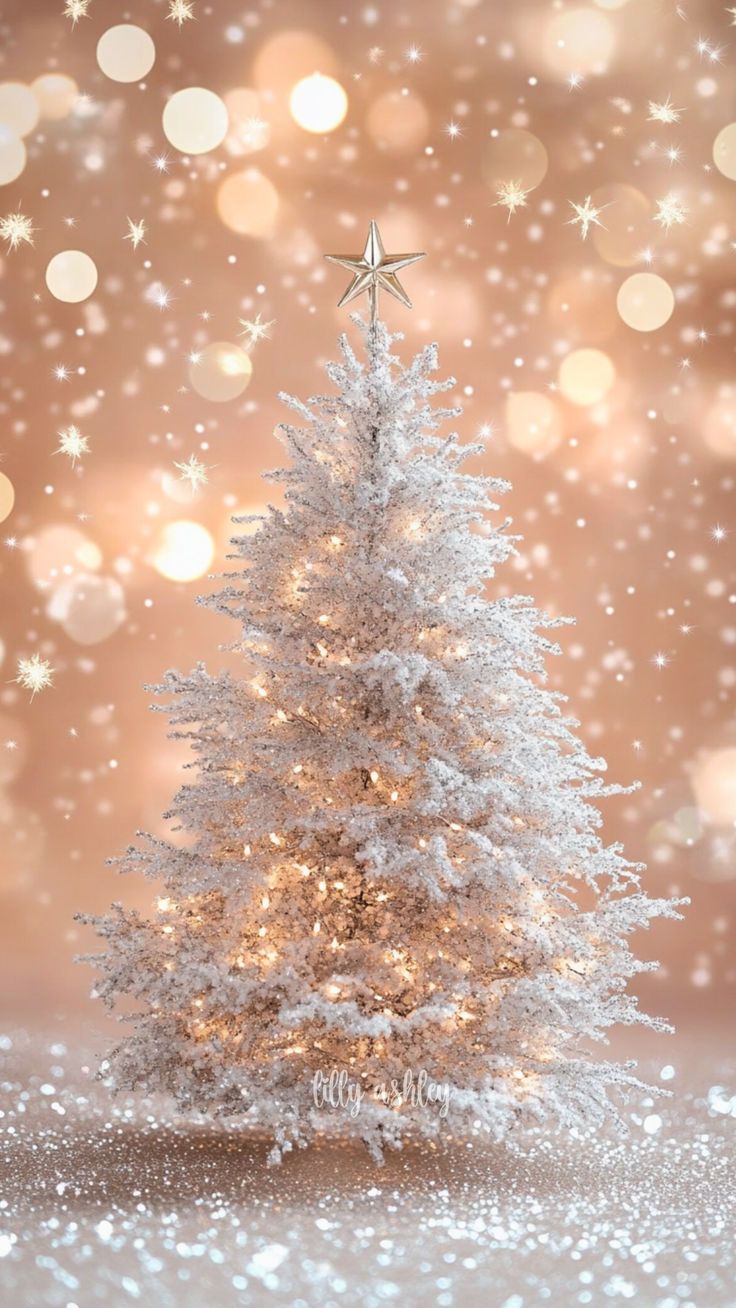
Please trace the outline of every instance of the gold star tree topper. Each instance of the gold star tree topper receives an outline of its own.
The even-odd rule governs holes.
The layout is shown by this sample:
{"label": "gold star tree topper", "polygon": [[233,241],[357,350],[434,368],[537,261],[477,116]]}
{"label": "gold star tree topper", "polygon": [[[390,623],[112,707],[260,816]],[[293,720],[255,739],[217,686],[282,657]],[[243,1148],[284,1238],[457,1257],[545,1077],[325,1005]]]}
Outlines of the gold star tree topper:
{"label": "gold star tree topper", "polygon": [[371,327],[376,324],[378,309],[378,290],[383,289],[410,309],[411,302],[397,276],[399,271],[425,256],[423,252],[403,254],[386,255],[377,224],[371,220],[363,254],[353,256],[329,254],[324,256],[327,260],[352,272],[353,280],[339,301],[338,307],[342,307],[367,290],[369,298]]}

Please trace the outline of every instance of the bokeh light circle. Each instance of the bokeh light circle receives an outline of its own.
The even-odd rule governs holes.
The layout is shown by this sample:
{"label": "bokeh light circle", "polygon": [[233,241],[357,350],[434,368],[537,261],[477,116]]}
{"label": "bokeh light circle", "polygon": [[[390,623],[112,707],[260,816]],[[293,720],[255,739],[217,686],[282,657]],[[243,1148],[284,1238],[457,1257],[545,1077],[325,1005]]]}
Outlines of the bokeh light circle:
{"label": "bokeh light circle", "polygon": [[702,427],[703,438],[706,445],[712,452],[722,458],[736,459],[736,392],[719,396],[707,409]]}
{"label": "bokeh light circle", "polygon": [[223,98],[228,113],[229,125],[225,146],[229,154],[236,156],[246,155],[262,149],[268,144],[271,134],[270,124],[262,117],[260,98],[255,90],[245,87],[236,87],[227,92]]}
{"label": "bokeh light circle", "polygon": [[123,83],[137,82],[144,78],[154,65],[156,54],[154,42],[148,32],[134,24],[120,24],[110,28],[99,38],[96,54],[98,66],[109,79]]}
{"label": "bokeh light circle", "polygon": [[62,524],[52,524],[42,530],[27,543],[24,551],[27,568],[32,581],[38,589],[44,591],[55,585],[64,578],[82,572],[94,571],[101,565],[102,557],[98,545],[77,528]]}
{"label": "bokeh light circle", "polygon": [[731,180],[736,180],[736,121],[723,127],[716,136],[713,146],[712,155],[716,166],[723,175]]}
{"label": "bokeh light circle", "polygon": [[205,399],[216,402],[225,402],[235,399],[243,393],[249,384],[252,373],[252,362],[247,353],[236,344],[228,342],[215,342],[203,348],[189,364],[189,380],[194,390]]}
{"label": "bokeh light circle", "polygon": [[559,444],[562,437],[562,424],[557,406],[550,397],[540,392],[513,392],[506,397],[506,426],[507,438],[513,447],[526,454],[541,457],[553,451]]}
{"label": "bokeh light circle", "polygon": [[311,133],[322,134],[335,130],[344,120],[348,107],[348,100],[344,88],[337,80],[319,73],[314,73],[297,82],[292,91],[289,100],[289,106],[292,117],[298,126]]}
{"label": "bokeh light circle", "polygon": [[9,128],[18,136],[23,137],[32,131],[38,122],[40,111],[39,103],[31,88],[20,82],[8,81],[0,83],[0,122]]}
{"label": "bokeh light circle", "polygon": [[80,250],[65,250],[54,255],[47,265],[46,274],[46,284],[53,297],[63,302],[78,303],[90,297],[96,288],[98,277],[96,265],[89,255]]}
{"label": "bokeh light circle", "polygon": [[218,189],[216,201],[218,214],[227,227],[242,235],[264,238],[272,235],[279,207],[279,195],[273,183],[257,168],[250,168],[226,177]]}
{"label": "bokeh light circle", "polygon": [[308,76],[318,69],[324,74],[335,75],[338,71],[337,60],[330,46],[314,33],[307,30],[286,29],[272,36],[260,47],[254,61],[252,72],[254,84],[272,96],[276,92],[287,93],[297,81]]}
{"label": "bokeh light circle", "polygon": [[624,183],[610,183],[594,189],[591,198],[593,205],[601,210],[600,225],[592,226],[592,240],[598,254],[610,264],[622,267],[632,266],[640,260],[642,250],[651,239],[653,207],[647,196],[635,187]]}
{"label": "bokeh light circle", "polygon": [[379,97],[369,109],[366,122],[368,134],[377,147],[390,153],[408,153],[418,148],[426,139],[429,133],[430,117],[424,102],[418,95],[411,93],[405,95],[392,89]]}
{"label": "bokeh light circle", "polygon": [[602,351],[592,348],[582,348],[571,352],[562,361],[559,370],[559,389],[566,399],[579,406],[587,406],[595,404],[602,400],[612,387],[615,379],[615,369],[609,356]]}
{"label": "bokeh light circle", "polygon": [[221,98],[212,91],[202,87],[189,87],[176,92],[168,101],[163,112],[163,127],[167,140],[177,149],[186,154],[201,154],[216,149],[224,140],[228,132],[229,122],[227,107]]}
{"label": "bokeh light circle", "polygon": [[547,20],[542,32],[542,54],[549,68],[562,75],[576,74],[581,75],[603,73],[607,68],[616,44],[614,27],[605,14],[595,9],[582,7],[555,14]]}
{"label": "bokeh light circle", "polygon": [[501,131],[486,144],[482,160],[482,172],[485,180],[494,191],[505,182],[514,181],[525,190],[533,189],[543,180],[548,168],[548,153],[541,140],[529,131],[515,128]]}
{"label": "bokeh light circle", "polygon": [[693,770],[693,786],[698,804],[701,810],[715,823],[731,825],[736,823],[736,747],[730,746],[709,753],[697,762]]}
{"label": "bokeh light circle", "polygon": [[78,87],[74,79],[64,74],[46,73],[35,79],[31,86],[40,108],[41,116],[50,120],[59,120],[65,117],[71,112],[79,97]]}
{"label": "bokeh light circle", "polygon": [[115,578],[90,574],[80,573],[62,582],[55,591],[48,605],[48,616],[59,622],[68,636],[77,643],[85,645],[96,644],[105,640],[117,630],[126,617],[125,600],[123,588]]}
{"label": "bokeh light circle", "polygon": [[27,158],[25,146],[20,137],[9,127],[0,122],[0,185],[5,185],[16,180],[23,171]]}
{"label": "bokeh light circle", "polygon": [[167,524],[163,527],[152,560],[154,568],[165,578],[176,581],[190,581],[202,576],[208,569],[214,556],[214,541],[208,530],[199,523],[188,520],[178,520]]}
{"label": "bokeh light circle", "polygon": [[620,329],[620,322],[610,290],[606,273],[593,275],[589,267],[583,266],[562,272],[559,278],[551,283],[546,300],[547,313],[551,328],[566,337],[571,330],[580,338],[594,334],[599,340],[609,337]]}
{"label": "bokeh light circle", "polygon": [[0,470],[0,522],[5,521],[11,513],[14,506],[15,498],[15,490],[13,484],[8,476]]}
{"label": "bokeh light circle", "polygon": [[642,332],[654,331],[664,325],[672,315],[675,304],[674,294],[668,283],[656,273],[635,273],[626,279],[620,287],[617,296],[617,309],[622,320],[632,329]]}

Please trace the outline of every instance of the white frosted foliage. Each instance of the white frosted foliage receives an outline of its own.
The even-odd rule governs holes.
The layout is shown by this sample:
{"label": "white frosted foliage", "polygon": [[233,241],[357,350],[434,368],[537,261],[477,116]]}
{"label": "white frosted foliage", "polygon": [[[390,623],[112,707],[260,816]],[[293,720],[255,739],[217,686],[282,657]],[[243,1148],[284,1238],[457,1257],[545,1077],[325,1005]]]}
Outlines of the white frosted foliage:
{"label": "white frosted foliage", "polygon": [[[342,339],[342,363],[327,368],[335,392],[304,404],[286,397],[299,425],[279,429],[291,461],[269,477],[285,488],[285,508],[269,508],[256,532],[234,538],[239,563],[216,596],[201,600],[235,619],[243,679],[197,667],[188,675],[170,670],[162,685],[173,735],[191,741],[196,769],[167,814],[190,835],[187,847],[146,836],[119,861],[123,871],[140,870],[160,884],[151,920],[116,903],[108,917],[85,917],[106,941],[96,991],[110,1005],[133,997],[132,1030],[110,1054],[106,1071],[114,1088],[168,1092],[181,1108],[220,1114],[269,1130],[279,1151],[330,1130],[362,1137],[375,1155],[409,1135],[484,1128],[498,1139],[520,1124],[598,1122],[609,1108],[608,1086],[635,1083],[630,1068],[596,1060],[590,1047],[613,1023],[665,1024],[641,1014],[625,986],[632,976],[657,965],[636,960],[628,936],[657,915],[679,917],[676,901],[647,898],[619,846],[602,844],[596,799],[621,790],[601,783],[602,760],[589,757],[557,695],[545,688],[545,657],[558,649],[543,633],[569,620],[548,618],[527,597],[487,598],[488,583],[514,550],[514,538],[488,517],[507,483],[459,471],[463,460],[483,449],[437,433],[459,410],[435,407],[431,398],[454,383],[432,381],[437,350],[428,346],[406,368],[391,354],[394,339],[381,324],[364,328],[365,362]],[[409,1068],[453,1089],[446,1119],[430,1104],[388,1104],[371,1093]],[[365,1092],[356,1116],[315,1105],[313,1075],[342,1068]]]}

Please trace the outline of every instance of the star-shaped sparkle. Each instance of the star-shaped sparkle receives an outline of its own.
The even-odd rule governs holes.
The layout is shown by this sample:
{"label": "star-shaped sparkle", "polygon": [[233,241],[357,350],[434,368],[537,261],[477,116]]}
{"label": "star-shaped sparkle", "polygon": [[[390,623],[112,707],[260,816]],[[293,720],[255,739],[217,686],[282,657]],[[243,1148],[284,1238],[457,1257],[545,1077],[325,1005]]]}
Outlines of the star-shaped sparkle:
{"label": "star-shaped sparkle", "polygon": [[353,280],[337,304],[340,308],[367,290],[369,296],[371,325],[376,322],[379,290],[384,290],[410,309],[411,302],[398,278],[397,273],[425,256],[423,252],[404,254],[386,255],[377,224],[371,219],[368,236],[362,256],[324,255],[327,260],[353,273]]}
{"label": "star-shaped sparkle", "polygon": [[8,242],[8,251],[13,251],[22,243],[33,244],[33,234],[35,230],[30,218],[18,211],[8,214],[0,220],[0,238]]}
{"label": "star-shaped sparkle", "polygon": [[572,201],[568,202],[574,210],[575,216],[569,220],[568,225],[579,225],[582,239],[586,239],[591,225],[596,225],[603,228],[599,215],[607,205],[599,206],[592,205],[592,197],[587,195],[582,205]]}
{"label": "star-shaped sparkle", "polygon": [[31,699],[39,691],[53,684],[53,669],[47,660],[42,659],[37,652],[28,659],[19,658],[17,662],[17,674],[15,681],[26,689],[31,690]]}

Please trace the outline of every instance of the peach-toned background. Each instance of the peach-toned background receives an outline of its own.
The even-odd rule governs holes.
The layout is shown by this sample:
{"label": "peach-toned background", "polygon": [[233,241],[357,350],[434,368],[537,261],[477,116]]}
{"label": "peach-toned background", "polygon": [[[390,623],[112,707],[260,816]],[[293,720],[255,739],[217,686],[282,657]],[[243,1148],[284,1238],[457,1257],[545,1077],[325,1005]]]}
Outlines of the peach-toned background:
{"label": "peach-toned background", "polygon": [[[30,215],[35,238],[0,260],[0,470],[15,486],[15,506],[1,527],[0,864],[3,1020],[48,1028],[64,1013],[84,1031],[106,1020],[88,997],[92,976],[71,958],[94,943],[71,920],[75,909],[98,910],[117,897],[146,906],[153,890],[103,866],[141,828],[157,831],[185,759],[141,688],[169,666],[218,665],[229,626],[193,604],[207,577],[181,583],[162,574],[161,533],[171,521],[197,522],[213,536],[215,571],[226,552],[230,514],[265,502],[260,472],[280,462],[278,390],[306,396],[326,386],[321,366],[350,320],[334,306],[348,280],[321,260],[323,251],[360,251],[370,216],[378,218],[389,251],[427,250],[429,256],[403,277],[415,310],[386,304],[387,321],[406,333],[405,351],[437,339],[443,372],[457,376],[465,436],[489,435],[483,467],[514,482],[506,504],[525,540],[515,567],[497,581],[578,619],[551,671],[616,780],[642,779],[641,792],[606,804],[607,834],[649,864],[648,890],[693,896],[686,923],[659,926],[637,946],[665,967],[639,984],[644,1003],[692,1031],[728,1022],[734,1001],[733,921],[736,740],[733,705],[736,598],[732,530],[736,439],[734,355],[736,184],[713,165],[714,137],[735,118],[736,33],[722,4],[602,0],[588,4],[278,2],[249,8],[232,0],[195,4],[196,20],[177,28],[162,2],[95,0],[74,28],[57,0],[4,3],[1,79],[28,82],[52,71],[73,77],[82,96],[62,118],[42,118],[28,137],[25,173],[0,189],[0,211]],[[168,97],[183,86],[205,86],[227,100],[232,129],[218,150],[186,158],[165,139],[160,116]],[[225,404],[205,399],[191,384],[189,356],[215,340],[244,344],[239,319],[276,322],[252,350],[253,378],[241,397]],[[156,42],[156,64],[141,84],[114,83],[99,70],[94,49],[103,30],[124,20],[144,26]],[[617,290],[633,272],[661,275],[677,297],[672,318],[653,332],[634,331],[617,313]],[[307,132],[288,111],[293,85],[317,71],[338,81],[349,98],[344,123],[325,133]],[[68,247],[88,252],[100,273],[94,296],[77,306],[56,301],[44,282],[48,259]],[[560,364],[580,347],[604,352],[616,376],[599,401],[580,405],[559,389]],[[53,685],[34,696],[14,682],[18,660],[36,652],[54,667]],[[496,204],[498,183],[523,180],[529,165],[545,172],[513,217]],[[234,217],[246,234],[225,225],[220,184],[235,173],[248,173]],[[192,494],[173,466],[194,454],[209,468],[207,484]],[[76,466],[55,448],[71,422],[90,443]],[[659,201],[674,192],[686,216],[666,232],[656,220]],[[605,229],[569,224],[589,194]],[[670,98],[679,122],[650,121],[650,105]],[[145,222],[145,244],[126,242],[127,219]],[[94,610],[78,574],[96,576]]]}

